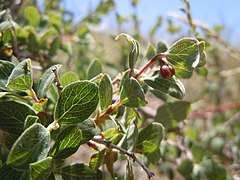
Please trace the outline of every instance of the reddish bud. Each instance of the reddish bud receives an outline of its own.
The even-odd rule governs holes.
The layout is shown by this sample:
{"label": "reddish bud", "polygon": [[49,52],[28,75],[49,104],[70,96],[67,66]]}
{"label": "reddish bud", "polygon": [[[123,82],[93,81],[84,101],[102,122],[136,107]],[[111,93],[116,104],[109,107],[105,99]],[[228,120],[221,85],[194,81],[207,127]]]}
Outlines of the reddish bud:
{"label": "reddish bud", "polygon": [[174,68],[171,67],[173,66],[168,65],[163,65],[162,67],[161,65],[160,71],[163,78],[171,78],[174,74],[175,76],[175,72]]}

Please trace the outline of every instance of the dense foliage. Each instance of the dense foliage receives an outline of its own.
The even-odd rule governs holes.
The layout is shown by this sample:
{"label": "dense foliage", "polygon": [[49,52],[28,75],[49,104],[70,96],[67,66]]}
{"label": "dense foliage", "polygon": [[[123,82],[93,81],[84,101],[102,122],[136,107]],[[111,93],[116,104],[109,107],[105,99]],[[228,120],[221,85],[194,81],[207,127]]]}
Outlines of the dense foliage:
{"label": "dense foliage", "polygon": [[[61,6],[60,1],[45,1],[45,7],[41,11],[35,1],[8,1],[1,4],[0,21],[0,146],[0,179],[53,179],[57,178],[68,179],[106,179],[117,177],[121,179],[138,179],[143,171],[145,177],[152,178],[165,175],[172,179],[182,176],[186,179],[224,179],[236,176],[239,169],[239,155],[240,137],[238,133],[239,127],[236,123],[240,120],[237,110],[239,103],[235,102],[228,105],[221,105],[225,95],[231,93],[231,89],[222,90],[225,76],[219,74],[222,59],[218,57],[222,47],[218,44],[229,46],[226,42],[221,39],[218,28],[212,30],[195,23],[192,18],[188,1],[182,1],[186,6],[183,10],[187,18],[184,20],[191,26],[184,37],[179,37],[169,46],[162,41],[157,41],[155,46],[150,43],[146,45],[140,35],[138,17],[134,14],[128,20],[133,22],[134,28],[130,33],[118,33],[114,42],[111,36],[104,34],[108,39],[104,38],[94,31],[94,27],[101,23],[101,19],[116,8],[113,0],[101,1],[95,10],[82,19],[77,28],[74,27],[72,14]],[[173,35],[180,34],[181,28],[174,25],[172,21],[167,20],[168,32]],[[205,90],[207,99],[193,103],[199,96],[197,90],[191,88],[190,84],[200,89],[204,88],[206,82]],[[160,17],[150,31],[149,37],[153,39],[164,18]],[[120,15],[116,13],[116,19],[121,30],[125,19]],[[206,106],[217,106],[199,111],[202,102]],[[115,49],[110,47],[105,41],[114,44],[121,44]],[[137,7],[138,1],[132,1],[132,7]],[[194,83],[198,79],[204,80],[201,84]],[[206,50],[210,63],[206,64]],[[198,28],[204,29],[203,33],[198,32]],[[208,84],[207,75],[212,82]],[[232,112],[225,112],[231,108]],[[186,94],[185,85],[188,89]]]}

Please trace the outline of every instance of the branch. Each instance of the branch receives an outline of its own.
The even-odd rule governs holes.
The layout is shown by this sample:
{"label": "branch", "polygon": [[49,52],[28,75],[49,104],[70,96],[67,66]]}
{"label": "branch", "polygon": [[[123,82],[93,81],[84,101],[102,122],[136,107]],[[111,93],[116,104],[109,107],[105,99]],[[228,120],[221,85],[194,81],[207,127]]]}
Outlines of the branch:
{"label": "branch", "polygon": [[116,149],[122,153],[132,158],[134,162],[137,162],[143,169],[146,173],[149,179],[155,175],[155,174],[146,167],[134,154],[134,153],[126,151],[126,150],[117,146],[113,144],[111,144],[111,142],[106,140],[95,138],[91,139],[96,142],[104,145],[108,148],[112,148]]}
{"label": "branch", "polygon": [[56,85],[60,94],[61,90],[62,92],[63,87],[60,82],[60,79],[58,73],[59,66],[55,66],[52,70],[53,74],[54,72],[55,77]]}

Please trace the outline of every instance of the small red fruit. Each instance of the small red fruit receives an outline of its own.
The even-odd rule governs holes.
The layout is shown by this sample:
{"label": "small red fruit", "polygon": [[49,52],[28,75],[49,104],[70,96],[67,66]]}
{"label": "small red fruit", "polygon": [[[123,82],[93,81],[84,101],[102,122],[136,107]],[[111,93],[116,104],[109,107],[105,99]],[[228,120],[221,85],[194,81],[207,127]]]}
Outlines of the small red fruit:
{"label": "small red fruit", "polygon": [[162,65],[160,69],[161,74],[163,78],[171,78],[174,74],[175,76],[175,71],[173,67],[169,65]]}

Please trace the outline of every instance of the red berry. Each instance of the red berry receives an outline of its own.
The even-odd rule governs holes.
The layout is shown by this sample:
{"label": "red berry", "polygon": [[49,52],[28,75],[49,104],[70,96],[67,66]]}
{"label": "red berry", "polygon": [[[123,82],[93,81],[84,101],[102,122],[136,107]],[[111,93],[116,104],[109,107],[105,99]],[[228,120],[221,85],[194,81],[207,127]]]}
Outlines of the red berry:
{"label": "red berry", "polygon": [[171,67],[173,66],[167,65],[162,65],[160,69],[161,74],[163,78],[171,78],[174,74],[175,76],[175,72],[174,68]]}

